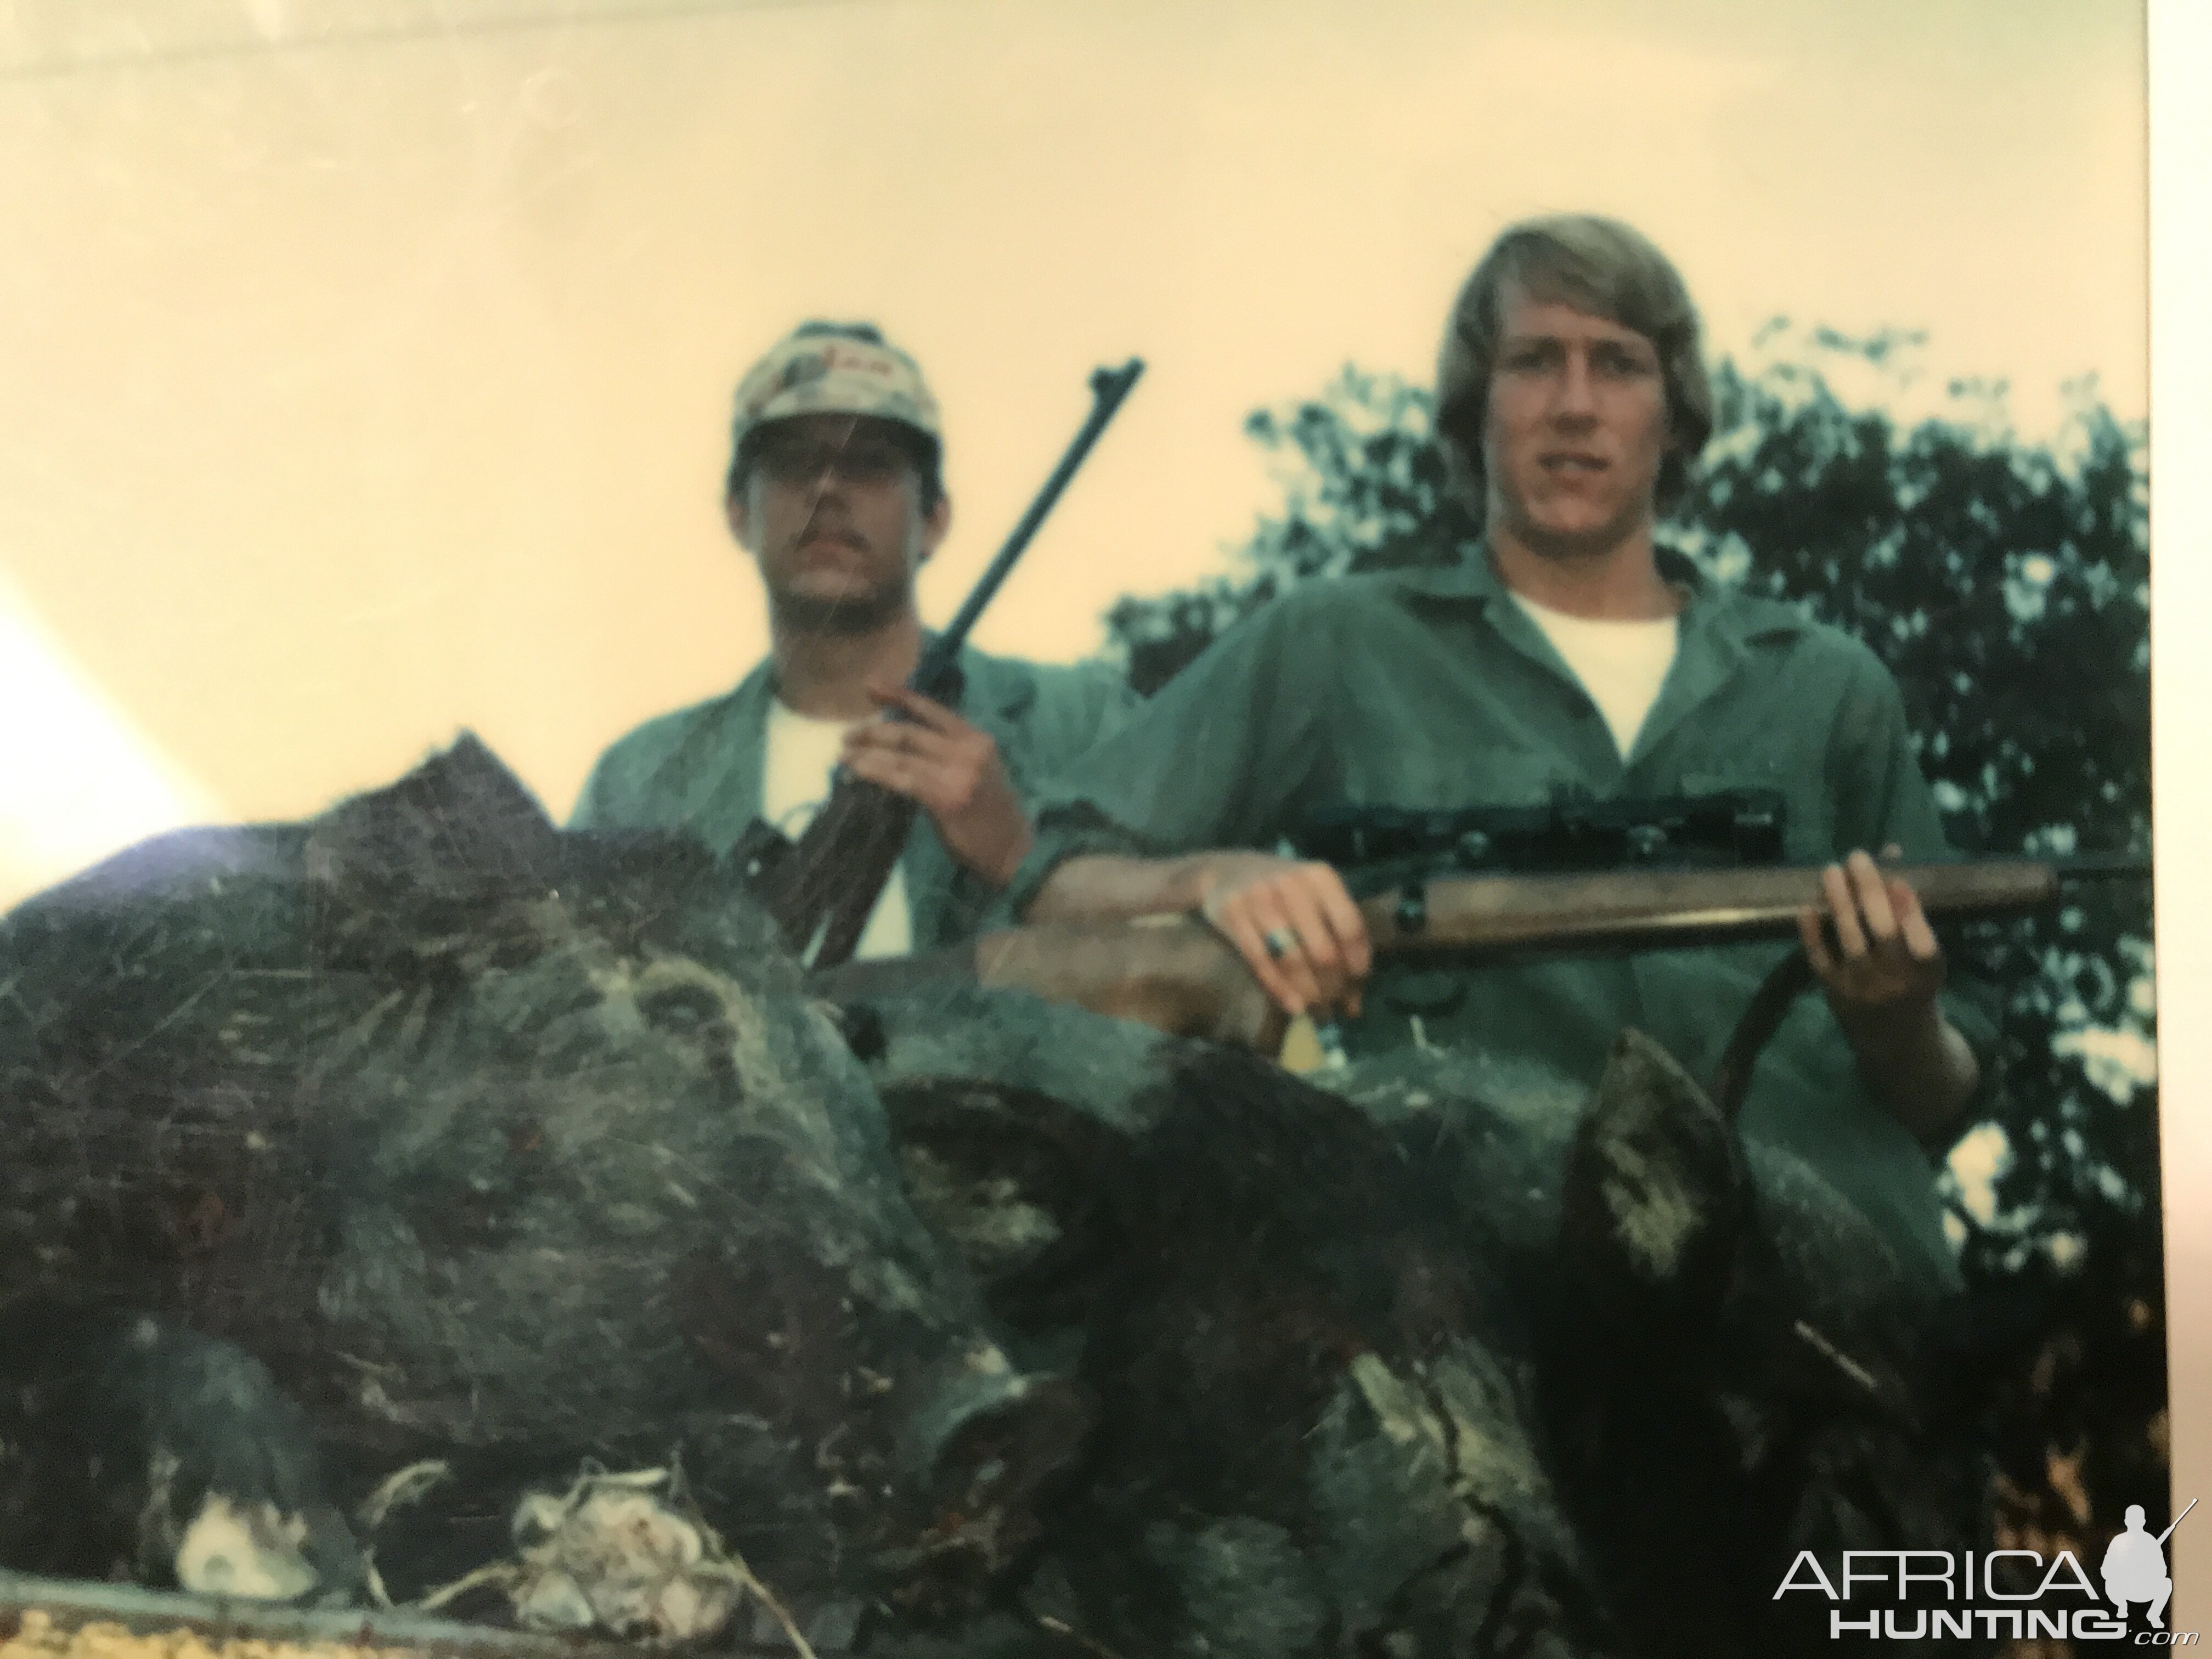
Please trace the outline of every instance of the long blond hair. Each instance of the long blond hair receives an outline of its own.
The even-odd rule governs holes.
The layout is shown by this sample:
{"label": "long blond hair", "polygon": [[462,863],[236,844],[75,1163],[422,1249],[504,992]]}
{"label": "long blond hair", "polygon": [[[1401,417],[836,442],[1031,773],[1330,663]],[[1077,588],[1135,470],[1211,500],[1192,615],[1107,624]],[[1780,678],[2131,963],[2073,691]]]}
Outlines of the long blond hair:
{"label": "long blond hair", "polygon": [[1588,215],[1557,215],[1522,221],[1502,231],[1468,278],[1451,309],[1437,362],[1435,428],[1452,484],[1471,512],[1480,519],[1486,507],[1482,441],[1488,389],[1502,325],[1499,301],[1508,283],[1534,300],[1562,301],[1633,330],[1651,340],[1659,356],[1671,437],[1656,482],[1657,505],[1663,510],[1680,499],[1691,466],[1713,428],[1712,392],[1702,356],[1700,322],[1678,270],[1646,237],[1619,221]]}

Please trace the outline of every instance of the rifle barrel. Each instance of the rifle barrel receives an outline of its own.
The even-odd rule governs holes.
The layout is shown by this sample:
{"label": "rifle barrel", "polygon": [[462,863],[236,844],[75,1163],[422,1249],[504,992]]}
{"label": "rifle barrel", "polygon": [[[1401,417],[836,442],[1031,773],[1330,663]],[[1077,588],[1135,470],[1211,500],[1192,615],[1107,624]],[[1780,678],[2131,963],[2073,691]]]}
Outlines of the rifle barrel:
{"label": "rifle barrel", "polygon": [[1095,369],[1090,382],[1095,404],[1065,453],[1001,548],[945,628],[933,640],[912,682],[915,689],[930,696],[933,681],[952,663],[978,617],[994,597],[1097,441],[1128,395],[1146,366],[1141,359],[1133,358],[1119,368]]}
{"label": "rifle barrel", "polygon": [[[830,969],[848,960],[897,861],[918,807],[913,800],[860,779],[842,765],[833,770],[831,793],[795,846],[779,854],[783,839],[772,829],[744,836],[749,866],[763,872],[764,896],[788,944],[819,969]],[[966,636],[1142,372],[1142,360],[1133,359],[1119,369],[1098,368],[1090,378],[1094,407],[1050,477],[944,632],[931,640],[908,684],[926,697],[948,698],[957,686],[958,655]]]}
{"label": "rifle barrel", "polygon": [[2062,857],[2051,861],[2061,881],[2115,879],[2144,879],[2153,876],[2153,865],[2149,857],[2116,853],[2094,853]]}
{"label": "rifle barrel", "polygon": [[[1826,908],[1820,866],[1438,878],[1365,898],[1360,906],[1376,948],[1412,952],[1524,948],[1632,949],[1795,935],[1801,910]],[[2133,868],[2081,866],[2045,860],[1979,860],[1887,866],[1887,873],[1910,883],[1932,920],[1967,920],[2019,913],[2055,902],[2063,879],[2139,874]]]}

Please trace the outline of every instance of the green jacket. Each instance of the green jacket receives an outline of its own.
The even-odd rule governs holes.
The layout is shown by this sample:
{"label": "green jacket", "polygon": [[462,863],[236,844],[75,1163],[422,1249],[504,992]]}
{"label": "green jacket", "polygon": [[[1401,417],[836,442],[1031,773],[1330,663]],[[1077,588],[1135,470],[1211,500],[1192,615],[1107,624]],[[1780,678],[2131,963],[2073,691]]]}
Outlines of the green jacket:
{"label": "green jacket", "polygon": [[[1273,848],[1307,808],[1343,803],[1419,808],[1541,805],[1565,791],[1604,799],[1763,787],[1784,792],[1789,856],[1808,864],[1896,842],[1911,859],[1946,854],[1937,812],[1912,757],[1896,684],[1863,644],[1784,605],[1705,583],[1677,555],[1662,555],[1666,574],[1692,586],[1671,672],[1626,762],[1596,706],[1476,547],[1458,566],[1317,583],[1297,588],[1224,637],[1058,782],[1041,805],[1039,842],[1006,895],[1018,915],[1057,861],[1083,851],[1172,853],[1222,845]],[[1657,1038],[1695,1075],[1709,1079],[1754,987],[1791,945],[1760,944],[1443,970],[1383,963],[1346,1039],[1356,1052],[1426,1038],[1517,1054],[1592,1083],[1618,1030],[1632,1024]],[[1762,1056],[1745,1109],[1744,1131],[1796,1152],[1857,1204],[1903,1254],[1943,1285],[1956,1282],[1926,1152],[1859,1085],[1855,1060],[1820,996],[1805,996]],[[1964,1004],[1950,1010],[1991,1073],[1992,1028],[1985,1015]]]}
{"label": "green jacket", "polygon": [[[728,694],[646,721],[600,756],[568,819],[571,829],[664,829],[687,831],[723,854],[759,815],[765,757],[765,723],[773,696],[771,665],[764,660]],[[965,683],[958,712],[994,738],[1016,792],[1030,800],[1043,782],[1119,724],[1138,700],[1121,678],[1097,664],[1056,667],[965,650],[959,658]],[[916,950],[953,943],[975,933],[996,896],[984,883],[955,862],[926,814],[918,814],[902,858]]]}

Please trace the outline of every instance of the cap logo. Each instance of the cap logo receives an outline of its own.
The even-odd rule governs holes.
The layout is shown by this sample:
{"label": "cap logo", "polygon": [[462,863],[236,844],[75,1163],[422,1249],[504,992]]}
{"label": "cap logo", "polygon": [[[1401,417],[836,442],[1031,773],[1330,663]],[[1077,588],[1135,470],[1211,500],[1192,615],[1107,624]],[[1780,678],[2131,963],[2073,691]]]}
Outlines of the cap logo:
{"label": "cap logo", "polygon": [[742,446],[751,431],[763,423],[811,414],[852,414],[893,421],[911,427],[934,441],[939,434],[938,406],[913,362],[894,347],[818,334],[790,338],[778,343],[744,378],[738,390],[732,443]]}

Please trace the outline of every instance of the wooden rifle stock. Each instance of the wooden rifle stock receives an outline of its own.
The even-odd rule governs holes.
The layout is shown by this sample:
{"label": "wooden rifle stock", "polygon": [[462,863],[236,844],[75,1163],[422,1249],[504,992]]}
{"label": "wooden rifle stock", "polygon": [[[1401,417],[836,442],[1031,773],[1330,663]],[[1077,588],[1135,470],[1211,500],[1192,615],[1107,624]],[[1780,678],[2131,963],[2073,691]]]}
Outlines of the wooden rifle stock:
{"label": "wooden rifle stock", "polygon": [[[1826,907],[1818,866],[1559,874],[1443,877],[1416,881],[1398,892],[1373,895],[1360,904],[1371,941],[1377,953],[1507,952],[1520,950],[1628,950],[1677,947],[1735,939],[1794,936],[1802,909]],[[1887,874],[1909,883],[1931,920],[1968,920],[2030,910],[2056,901],[2061,876],[2127,872],[2119,867],[2075,868],[2035,860],[1984,860],[1884,866]]]}
{"label": "wooden rifle stock", "polygon": [[849,959],[876,902],[896,865],[918,809],[912,800],[838,768],[830,795],[800,837],[750,868],[787,945],[804,956],[813,945],[812,963],[830,968]]}
{"label": "wooden rifle stock", "polygon": [[[815,968],[830,969],[848,961],[906,843],[917,808],[913,800],[855,776],[841,766],[835,772],[830,793],[795,844],[767,823],[757,821],[738,841],[731,855],[763,898],[790,947]],[[1098,368],[1090,379],[1094,407],[1044,485],[945,630],[930,640],[908,684],[913,690],[941,702],[956,701],[959,692],[958,654],[970,629],[1133,387],[1145,365],[1133,358],[1118,369]]]}
{"label": "wooden rifle stock", "polygon": [[[1437,878],[1364,899],[1361,910],[1376,953],[1455,952],[1486,957],[1526,951],[1663,949],[1796,935],[1800,915],[1807,908],[1826,911],[1821,866]],[[2056,902],[2063,880],[2148,876],[2148,861],[2095,857],[2058,860],[1982,860],[1883,866],[1887,875],[1908,883],[1930,921],[1970,921],[2024,912]],[[1713,1100],[1727,1121],[1736,1121],[1758,1057],[1814,976],[1809,963],[1800,951],[1787,956],[1769,973],[1743,1010],[1710,1085]]]}

